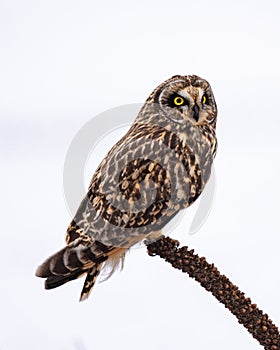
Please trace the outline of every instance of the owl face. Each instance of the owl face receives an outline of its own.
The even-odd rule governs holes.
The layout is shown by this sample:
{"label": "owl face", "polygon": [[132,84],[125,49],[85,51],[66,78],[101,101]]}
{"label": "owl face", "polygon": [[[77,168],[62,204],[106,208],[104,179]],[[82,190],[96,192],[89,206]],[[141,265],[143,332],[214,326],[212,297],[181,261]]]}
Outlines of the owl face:
{"label": "owl face", "polygon": [[196,126],[206,125],[204,124],[212,125],[215,129],[217,113],[217,109],[214,97],[209,83],[205,80],[194,75],[184,76],[177,75],[166,81],[157,88],[155,90],[150,97],[148,102],[159,104],[159,107],[165,116],[177,123],[182,124],[189,122]]}

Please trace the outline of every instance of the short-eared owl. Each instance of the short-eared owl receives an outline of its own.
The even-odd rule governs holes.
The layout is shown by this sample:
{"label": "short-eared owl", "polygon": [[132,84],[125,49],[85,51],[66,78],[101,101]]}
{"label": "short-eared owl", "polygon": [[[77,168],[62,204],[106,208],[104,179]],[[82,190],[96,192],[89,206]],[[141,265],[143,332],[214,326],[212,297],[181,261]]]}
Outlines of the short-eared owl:
{"label": "short-eared owl", "polygon": [[125,253],[130,247],[146,238],[152,240],[160,237],[162,228],[182,209],[192,204],[202,192],[211,172],[211,166],[216,153],[217,142],[215,134],[217,110],[211,87],[207,81],[194,75],[184,76],[177,75],[167,80],[156,88],[148,98],[126,135],[110,150],[93,175],[88,191],[67,230],[66,237],[66,247],[47,259],[36,271],[37,276],[46,278],[45,289],[55,288],[67,282],[86,274],[86,277],[80,300],[87,298],[102,268],[111,268],[110,276],[119,264],[123,264]]}

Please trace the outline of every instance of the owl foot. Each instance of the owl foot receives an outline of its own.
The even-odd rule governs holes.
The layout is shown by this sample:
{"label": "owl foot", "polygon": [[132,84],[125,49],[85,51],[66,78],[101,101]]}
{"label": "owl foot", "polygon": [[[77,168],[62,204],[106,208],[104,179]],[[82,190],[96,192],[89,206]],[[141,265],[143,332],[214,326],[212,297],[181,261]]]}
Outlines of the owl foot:
{"label": "owl foot", "polygon": [[154,232],[147,236],[148,237],[144,240],[144,244],[147,246],[148,246],[153,243],[154,243],[159,240],[165,237],[162,233],[161,231],[156,231],[158,232]]}

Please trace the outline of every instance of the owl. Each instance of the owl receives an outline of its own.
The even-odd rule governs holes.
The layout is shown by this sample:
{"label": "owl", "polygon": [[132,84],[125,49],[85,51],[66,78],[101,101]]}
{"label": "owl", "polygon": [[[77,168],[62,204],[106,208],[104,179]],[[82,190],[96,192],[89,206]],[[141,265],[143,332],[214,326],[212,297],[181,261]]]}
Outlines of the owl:
{"label": "owl", "polygon": [[107,278],[111,276],[116,269],[123,266],[125,254],[134,245],[144,240],[151,242],[161,237],[164,226],[181,210],[191,205],[201,194],[210,176],[212,163],[216,153],[217,143],[215,131],[216,127],[217,109],[211,87],[207,81],[195,75],[180,76],[176,75],[159,85],[147,99],[129,130],[112,148],[105,157],[93,175],[88,190],[66,232],[66,246],[43,262],[36,272],[37,277],[45,278],[45,289],[52,289],[85,275],[86,276],[80,299],[84,300],[88,297],[100,272],[107,271]]}

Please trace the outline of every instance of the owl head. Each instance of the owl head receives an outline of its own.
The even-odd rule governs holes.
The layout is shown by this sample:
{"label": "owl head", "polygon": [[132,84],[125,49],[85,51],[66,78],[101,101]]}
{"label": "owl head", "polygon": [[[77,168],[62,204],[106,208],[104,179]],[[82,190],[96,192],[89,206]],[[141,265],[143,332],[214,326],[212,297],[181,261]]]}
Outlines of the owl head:
{"label": "owl head", "polygon": [[205,80],[195,75],[191,75],[183,76],[177,75],[167,80],[156,88],[146,101],[149,104],[156,104],[161,111],[168,118],[177,123],[182,124],[189,122],[196,126],[208,125],[215,129],[216,124],[217,108],[212,90],[209,83]]}

